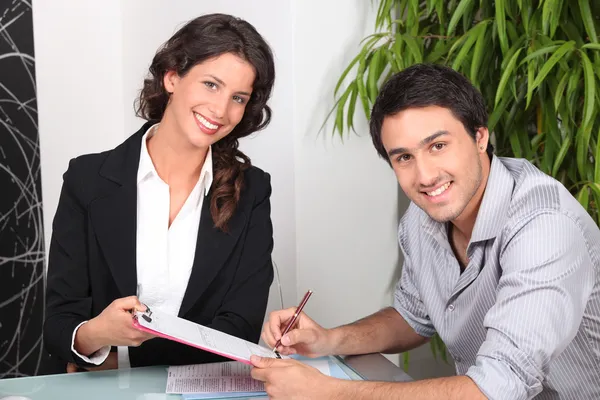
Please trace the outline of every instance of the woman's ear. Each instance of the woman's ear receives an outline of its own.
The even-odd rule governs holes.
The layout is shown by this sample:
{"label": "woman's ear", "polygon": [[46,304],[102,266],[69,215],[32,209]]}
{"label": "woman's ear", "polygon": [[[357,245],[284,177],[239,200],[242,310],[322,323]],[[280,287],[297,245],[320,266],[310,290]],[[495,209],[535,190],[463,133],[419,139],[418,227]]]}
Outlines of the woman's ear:
{"label": "woman's ear", "polygon": [[180,79],[178,75],[175,70],[171,70],[166,73],[165,74],[163,78],[163,84],[165,88],[166,91],[171,95],[174,91],[176,86]]}

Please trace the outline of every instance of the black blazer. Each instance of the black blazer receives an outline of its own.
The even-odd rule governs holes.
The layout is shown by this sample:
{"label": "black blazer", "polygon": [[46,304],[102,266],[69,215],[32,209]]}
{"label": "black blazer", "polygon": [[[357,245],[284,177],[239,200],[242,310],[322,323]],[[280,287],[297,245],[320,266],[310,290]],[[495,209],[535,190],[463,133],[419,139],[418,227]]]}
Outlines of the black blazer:
{"label": "black blazer", "polygon": [[[113,150],[72,159],[65,174],[58,207],[54,219],[49,255],[46,316],[44,326],[44,342],[54,365],[48,370],[64,368],[66,361],[88,366],[71,351],[72,334],[77,325],[98,315],[115,299],[137,294],[136,255],[137,175],[142,136],[151,124],[147,122],[139,131]],[[259,339],[273,276],[271,253],[273,247],[272,226],[270,215],[270,175],[254,166],[245,171],[244,184],[237,210],[229,222],[229,234],[214,227],[209,208],[211,191],[203,203],[192,271],[179,314],[183,318],[256,343]],[[224,360],[219,356],[171,341],[155,338],[129,350],[131,366],[192,364]]]}

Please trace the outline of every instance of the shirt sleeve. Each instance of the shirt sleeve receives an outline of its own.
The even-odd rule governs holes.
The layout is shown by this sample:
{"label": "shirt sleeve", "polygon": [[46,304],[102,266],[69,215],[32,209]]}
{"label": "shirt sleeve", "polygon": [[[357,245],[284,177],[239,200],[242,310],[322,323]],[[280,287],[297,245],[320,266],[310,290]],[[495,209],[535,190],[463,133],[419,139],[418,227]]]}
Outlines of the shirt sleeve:
{"label": "shirt sleeve", "polygon": [[410,257],[404,244],[403,235],[403,228],[401,227],[399,231],[399,242],[404,258],[401,275],[394,292],[394,308],[407,322],[414,330],[418,334],[427,338],[432,337],[436,332],[413,280],[414,273]]}
{"label": "shirt sleeve", "polygon": [[555,212],[544,212],[538,214],[516,229],[501,254],[500,263],[503,271],[499,281],[495,305],[487,312],[483,325],[487,330],[486,338],[478,352],[475,365],[468,369],[467,374],[488,398],[496,400],[502,399],[519,400],[531,399],[542,391],[542,384],[549,371],[549,363],[558,357],[575,337],[581,324],[586,304],[593,288],[595,273],[585,238],[579,225],[569,217]]}
{"label": "shirt sleeve", "polygon": [[72,336],[71,349],[73,353],[84,361],[96,365],[101,365],[107,358],[110,352],[111,346],[107,346],[103,347],[88,357],[80,354],[75,350],[74,344],[77,330],[84,324],[89,321],[84,321],[78,325],[74,330]]}

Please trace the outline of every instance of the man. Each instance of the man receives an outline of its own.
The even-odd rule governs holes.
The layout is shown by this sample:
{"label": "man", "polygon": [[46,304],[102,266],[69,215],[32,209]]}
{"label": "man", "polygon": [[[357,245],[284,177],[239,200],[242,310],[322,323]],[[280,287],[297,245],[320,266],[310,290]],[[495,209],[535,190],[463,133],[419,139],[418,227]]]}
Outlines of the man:
{"label": "man", "polygon": [[[296,328],[284,336],[279,350],[284,354],[298,353],[310,356],[403,352],[424,344],[436,331],[443,339],[456,364],[457,376],[405,383],[343,381],[325,376],[296,360],[254,359],[253,378],[266,382],[266,390],[273,399],[482,399],[600,399],[600,231],[588,214],[561,184],[538,170],[526,160],[495,157],[489,142],[486,110],[482,96],[462,75],[442,66],[416,65],[393,76],[383,87],[373,108],[370,129],[375,149],[389,162],[411,203],[399,226],[399,243],[404,255],[404,267],[396,288],[394,305],[354,323],[326,330],[302,313]],[[295,309],[288,309],[272,313],[263,329],[263,339],[273,347]]]}

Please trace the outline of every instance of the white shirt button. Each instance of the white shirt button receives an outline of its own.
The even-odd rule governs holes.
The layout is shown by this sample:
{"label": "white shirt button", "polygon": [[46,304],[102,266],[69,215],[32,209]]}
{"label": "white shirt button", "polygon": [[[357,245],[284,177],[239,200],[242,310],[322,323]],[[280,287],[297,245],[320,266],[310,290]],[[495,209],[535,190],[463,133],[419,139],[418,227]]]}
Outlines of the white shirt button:
{"label": "white shirt button", "polygon": [[451,303],[448,307],[449,312],[450,311],[453,311],[455,308],[456,307],[452,304]]}

